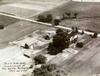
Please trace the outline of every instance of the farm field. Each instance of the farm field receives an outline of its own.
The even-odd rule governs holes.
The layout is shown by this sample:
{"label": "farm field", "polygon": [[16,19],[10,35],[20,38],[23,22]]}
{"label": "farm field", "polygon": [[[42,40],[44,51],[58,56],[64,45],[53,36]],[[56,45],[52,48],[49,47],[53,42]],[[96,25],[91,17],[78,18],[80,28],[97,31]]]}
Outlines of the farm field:
{"label": "farm field", "polygon": [[100,6],[100,3],[98,2],[99,3],[95,2],[83,2],[69,1],[70,2],[66,3],[59,7],[55,8],[52,10],[47,11],[41,14],[44,14],[42,15],[48,14],[48,13],[53,15],[54,18],[59,17],[57,16],[62,17],[63,14],[67,12],[68,13],[72,13],[70,14],[77,13],[78,13],[77,19],[67,19],[63,21],[62,19],[61,24],[61,25],[65,25],[66,27],[73,26],[83,28],[88,29],[92,31],[95,31],[100,32],[99,28],[100,29],[99,21],[100,23],[100,8],[99,10]]}
{"label": "farm field", "polygon": [[20,17],[29,18],[39,14],[43,12],[53,8],[60,4],[63,4],[61,3],[66,2],[66,0],[60,1],[62,0],[58,0],[51,2],[53,1],[47,0],[41,0],[43,1],[39,0],[32,0],[34,1],[30,0],[24,0],[22,1],[18,0],[20,1],[16,1],[10,0],[12,1],[7,0],[9,1],[4,0],[4,1],[6,4],[0,6],[0,11],[1,13],[5,13],[11,15],[17,16]]}
{"label": "farm field", "polygon": [[[0,30],[0,76],[23,76],[23,73],[19,74],[15,72],[14,73],[5,71],[5,67],[2,72],[2,66],[3,68],[6,62],[13,62],[11,63],[18,62],[24,62],[26,66],[27,66],[29,70],[27,72],[26,71],[24,76],[33,76],[31,75],[26,75],[28,74],[25,74],[31,70],[33,71],[35,64],[35,60],[33,60],[34,57],[40,54],[44,55],[47,59],[46,63],[45,64],[49,63],[50,64],[55,64],[59,66],[59,68],[63,69],[70,75],[64,75],[67,76],[92,76],[100,73],[100,46],[100,9],[100,3],[92,2],[78,2],[66,0],[53,0],[55,1],[49,0],[16,0],[18,1],[12,0],[4,0],[4,2],[8,2],[8,3],[0,5],[0,25],[4,25],[4,29]],[[34,21],[34,20],[37,16],[42,14],[44,15],[48,14],[52,14],[54,18],[59,17],[61,18],[63,14],[67,13],[65,12],[73,14],[74,13],[78,13],[77,17],[78,18],[61,20],[60,24],[57,26],[52,26],[52,25],[48,23],[48,24],[42,22]],[[60,32],[62,33],[58,33],[58,38],[60,38],[60,36],[64,36],[63,40],[58,39],[58,41],[63,41],[66,36],[66,41],[65,43],[67,43],[67,38],[70,37],[70,38],[68,40],[69,46],[62,50],[62,52],[58,53],[56,54],[58,55],[51,55],[48,51],[47,47],[52,43],[53,44],[52,46],[54,51],[58,51],[59,46],[58,48],[56,45],[56,50],[53,42],[55,34],[57,34],[57,29],[61,27]],[[98,32],[99,34],[94,34],[94,32],[91,34],[84,30],[88,30]],[[69,37],[72,34],[76,32],[74,31],[78,32],[73,36]],[[77,46],[78,43],[83,43],[79,46],[81,47]],[[75,28],[74,29],[71,27],[78,27],[79,29]],[[31,65],[34,66],[30,69],[29,69]],[[84,29],[82,30],[80,30],[80,29]],[[75,41],[75,42],[72,41],[76,40]]]}

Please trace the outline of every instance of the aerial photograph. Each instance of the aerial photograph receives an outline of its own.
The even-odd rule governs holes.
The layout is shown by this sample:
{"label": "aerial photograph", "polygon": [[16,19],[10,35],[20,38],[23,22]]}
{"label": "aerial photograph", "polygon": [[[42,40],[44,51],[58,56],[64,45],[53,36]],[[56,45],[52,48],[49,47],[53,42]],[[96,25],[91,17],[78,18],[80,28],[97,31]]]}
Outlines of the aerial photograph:
{"label": "aerial photograph", "polygon": [[0,76],[100,76],[100,0],[0,0]]}

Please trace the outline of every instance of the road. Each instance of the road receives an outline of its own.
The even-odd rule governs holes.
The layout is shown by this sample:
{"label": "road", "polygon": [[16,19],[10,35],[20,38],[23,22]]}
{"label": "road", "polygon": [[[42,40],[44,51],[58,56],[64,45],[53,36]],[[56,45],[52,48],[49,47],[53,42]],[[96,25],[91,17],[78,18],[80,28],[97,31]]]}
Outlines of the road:
{"label": "road", "polygon": [[67,61],[67,60],[64,62],[62,67],[67,71],[71,73],[71,75],[69,76],[93,76],[95,74],[100,74],[100,50],[99,52],[100,48],[100,39],[98,38],[99,39],[95,39],[89,42],[85,47],[85,48],[82,49],[84,50],[80,50],[82,51],[77,54],[72,58]]}
{"label": "road", "polygon": [[[64,21],[62,21],[62,26],[63,24],[67,27],[70,27],[75,26],[81,28],[85,28],[93,31],[100,32],[100,25],[99,27],[100,22],[100,12],[99,14],[100,10],[99,7],[100,9],[100,2],[79,2],[71,1],[67,3],[62,5],[62,6],[59,7],[54,9],[51,11],[45,12],[47,13],[43,13],[43,15],[50,12],[52,14],[53,14],[54,17],[59,16],[62,18],[63,14],[67,12],[67,13],[71,13],[71,16],[73,16],[73,13],[78,13],[77,19],[74,19],[76,20],[69,19],[68,21],[68,19]],[[92,17],[94,18],[82,19],[78,19],[79,18],[84,18],[85,16],[86,18],[88,17]],[[99,17],[98,19],[93,17]]]}
{"label": "road", "polygon": [[[71,75],[69,76],[92,76],[93,74],[100,73],[100,50],[99,52],[100,48],[100,39],[95,40],[91,41],[80,51],[82,52],[80,52],[72,58],[68,60],[66,60],[63,64],[62,68],[63,68],[67,71],[71,73]],[[49,24],[43,23],[28,19],[14,16],[12,16],[0,13],[0,14],[11,18],[15,18],[20,20],[22,21],[11,23],[13,24],[9,24],[7,27],[6,26],[4,30],[0,30],[0,48],[6,46],[4,45],[8,45],[9,42],[12,41],[16,40],[24,36],[33,32],[37,30],[43,29],[47,29],[52,28],[51,25],[52,24]],[[9,57],[5,55],[1,58],[9,58]],[[85,33],[89,34],[92,32],[85,31]],[[64,27],[64,29],[69,29],[71,28]],[[16,52],[15,50],[14,54],[18,54],[20,53],[16,53]],[[6,54],[8,54],[7,52],[10,50],[7,50]],[[1,59],[1,61],[4,60],[6,59]],[[13,51],[13,49],[9,49],[12,51]],[[56,27],[59,28],[63,28],[61,27]],[[13,57],[14,56],[10,57],[13,58]],[[3,50],[2,52],[4,52]],[[90,46],[91,45],[93,46]],[[1,54],[2,56],[2,53]]]}
{"label": "road", "polygon": [[2,25],[7,26],[16,22],[21,21],[19,19],[15,18],[7,17],[9,16],[0,15],[0,25]]}
{"label": "road", "polygon": [[[4,30],[0,30],[0,48],[2,48],[4,46],[9,45],[7,44],[11,41],[13,41],[25,36],[26,35],[31,33],[37,30],[44,29],[48,29],[53,27],[49,26],[45,26],[42,24],[37,23],[33,23],[29,21],[23,20],[25,21],[19,21],[14,23],[7,26],[6,26]],[[19,18],[19,20],[20,20],[20,19]]]}
{"label": "road", "polygon": [[[7,0],[8,4],[2,5],[0,7],[0,12],[8,14],[16,15],[17,16],[27,18],[31,18],[32,17],[33,18],[35,16],[39,15],[39,14],[44,12],[47,11],[48,11],[54,8],[63,4],[64,3],[68,2],[70,0],[65,1],[67,0],[58,0],[52,1],[44,0],[40,1],[42,0],[33,0],[35,1],[31,0],[26,0],[20,1],[22,0],[16,1],[15,2],[12,0],[14,2],[10,3],[11,1],[8,2]],[[5,0],[4,2],[6,2]]]}
{"label": "road", "polygon": [[[29,19],[20,17],[8,15],[6,14],[0,13],[0,15],[12,18],[17,19],[15,23],[15,20],[14,23],[11,24],[6,27],[5,28],[4,30],[0,30],[0,47],[4,46],[6,43],[6,46],[8,42],[13,41],[17,39],[19,39],[19,38],[31,33],[36,30],[42,29],[53,28],[52,25],[52,24],[45,23],[39,22],[38,22],[34,20]],[[71,28],[60,26],[55,26],[55,28],[62,28],[68,30],[66,29],[71,29]],[[91,32],[85,31],[86,34],[94,34]],[[100,35],[100,34],[98,35],[99,37]],[[22,21],[17,21],[20,20]],[[79,31],[81,31],[80,29]]]}
{"label": "road", "polygon": [[69,20],[67,19],[62,21],[61,24],[62,25],[66,26],[67,27],[77,27],[81,29],[88,29],[92,31],[94,31],[100,33],[100,25],[99,27],[100,21],[100,16],[96,17],[98,18],[89,17],[91,18],[84,18],[70,19]]}
{"label": "road", "polygon": [[[22,76],[18,74],[20,73],[16,74],[14,71],[14,74],[13,73],[8,73],[6,71],[2,72],[1,70],[3,69],[1,69],[4,64],[3,62],[10,62],[8,61],[15,62],[23,62],[27,63],[31,61],[27,58],[23,56],[22,49],[20,47],[14,46],[10,46],[8,43],[12,41],[18,40],[19,38],[23,39],[22,38],[27,35],[32,33],[33,32],[37,30],[41,30],[53,28],[50,26],[45,26],[44,24],[36,23],[33,21],[32,23],[31,19],[29,22],[27,19],[23,21],[23,19],[15,18],[16,19],[18,19],[13,22],[14,23],[8,23],[10,24],[3,29],[5,30],[0,30],[0,52],[1,50],[0,54],[1,58],[0,56],[0,75],[3,76],[11,76],[11,74],[13,74],[13,75],[18,76]],[[10,16],[5,17],[9,19],[8,17]],[[14,18],[10,17],[11,18],[13,19]],[[3,23],[6,24],[6,23],[7,22]],[[20,21],[17,21],[18,20]]]}

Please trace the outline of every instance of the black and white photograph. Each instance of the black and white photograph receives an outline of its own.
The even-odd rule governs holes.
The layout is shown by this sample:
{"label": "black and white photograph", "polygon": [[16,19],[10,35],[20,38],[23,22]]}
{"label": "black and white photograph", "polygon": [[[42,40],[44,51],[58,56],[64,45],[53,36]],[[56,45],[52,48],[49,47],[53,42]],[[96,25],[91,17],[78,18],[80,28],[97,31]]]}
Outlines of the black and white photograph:
{"label": "black and white photograph", "polygon": [[0,76],[100,76],[100,0],[0,0]]}

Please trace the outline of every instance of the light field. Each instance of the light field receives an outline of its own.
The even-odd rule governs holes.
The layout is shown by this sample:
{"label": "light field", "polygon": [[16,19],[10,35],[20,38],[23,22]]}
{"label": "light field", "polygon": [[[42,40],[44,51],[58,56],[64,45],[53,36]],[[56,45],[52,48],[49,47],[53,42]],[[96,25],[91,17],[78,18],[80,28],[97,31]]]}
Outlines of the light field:
{"label": "light field", "polygon": [[[65,0],[61,1],[63,0],[57,0],[53,1],[49,0],[32,0],[34,1],[30,0],[24,0],[20,1],[18,0],[17,2],[13,0],[5,0],[3,1],[9,4],[1,5],[0,8],[0,12],[2,12],[10,14],[21,17],[28,18],[32,17],[43,12],[53,8],[58,5],[64,2],[65,2]],[[9,2],[13,2],[11,3],[9,3]]]}

